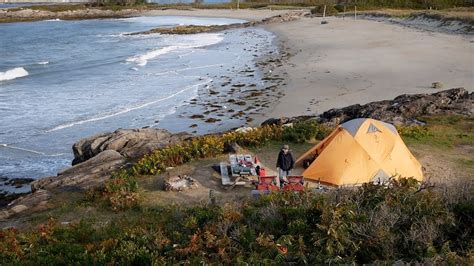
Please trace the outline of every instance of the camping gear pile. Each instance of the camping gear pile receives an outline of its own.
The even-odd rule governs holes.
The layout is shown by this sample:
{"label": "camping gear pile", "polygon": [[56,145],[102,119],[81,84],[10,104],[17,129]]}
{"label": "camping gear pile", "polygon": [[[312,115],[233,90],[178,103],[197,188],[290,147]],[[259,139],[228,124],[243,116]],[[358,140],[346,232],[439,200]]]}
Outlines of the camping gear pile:
{"label": "camping gear pile", "polygon": [[[222,184],[225,186],[229,186],[232,188],[237,185],[248,185],[257,180],[257,172],[264,171],[260,166],[258,158],[254,158],[248,154],[229,154],[229,165],[225,162],[220,162],[220,168]],[[231,176],[233,180],[232,182]]]}
{"label": "camping gear pile", "polygon": [[166,191],[180,191],[198,188],[199,186],[196,180],[186,175],[181,176],[179,175],[177,176],[167,177],[164,182],[163,189]]}

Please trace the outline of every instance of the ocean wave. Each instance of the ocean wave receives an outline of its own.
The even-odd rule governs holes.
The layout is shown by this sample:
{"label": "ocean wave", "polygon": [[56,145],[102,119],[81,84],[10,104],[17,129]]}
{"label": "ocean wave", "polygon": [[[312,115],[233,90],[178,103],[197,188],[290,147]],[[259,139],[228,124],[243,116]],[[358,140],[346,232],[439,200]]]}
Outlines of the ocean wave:
{"label": "ocean wave", "polygon": [[128,62],[133,62],[137,64],[139,66],[145,66],[149,60],[153,59],[159,56],[180,48],[180,46],[167,46],[169,47],[165,47],[155,50],[153,50],[149,52],[142,55],[131,57],[126,60]]}
{"label": "ocean wave", "polygon": [[37,63],[39,65],[44,65],[49,64],[49,61],[42,61]]}
{"label": "ocean wave", "polygon": [[26,76],[28,76],[29,73],[22,67],[18,67],[6,71],[4,72],[0,72],[0,81],[12,80],[18,78]]}
{"label": "ocean wave", "polygon": [[182,43],[177,44],[168,46],[158,49],[150,51],[142,55],[133,56],[126,59],[127,62],[133,62],[140,66],[145,66],[148,62],[148,60],[151,60],[163,55],[179,49],[187,49],[198,48],[216,44],[222,41],[223,37],[219,34],[197,34],[189,36],[182,40]]}
{"label": "ocean wave", "polygon": [[42,20],[48,22],[63,21],[61,19],[57,18],[54,19]]}
{"label": "ocean wave", "polygon": [[210,83],[213,80],[209,78],[203,82],[187,86],[180,90],[168,96],[153,101],[147,102],[137,106],[130,107],[120,110],[116,112],[102,114],[98,116],[78,121],[72,122],[67,123],[59,125],[51,129],[44,131],[47,132],[51,132],[83,124],[102,120],[120,115],[152,105],[163,101],[168,100],[182,93],[194,88]]}

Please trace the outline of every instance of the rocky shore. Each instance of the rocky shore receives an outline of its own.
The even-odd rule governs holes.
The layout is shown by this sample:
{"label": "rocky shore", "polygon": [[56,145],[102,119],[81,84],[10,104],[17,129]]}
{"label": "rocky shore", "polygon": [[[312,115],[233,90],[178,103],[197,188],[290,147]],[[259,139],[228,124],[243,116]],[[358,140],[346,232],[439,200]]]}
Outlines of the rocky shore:
{"label": "rocky shore", "polygon": [[107,9],[91,8],[76,9],[56,12],[45,10],[41,10],[26,8],[18,8],[14,9],[0,9],[0,23],[12,22],[33,21],[55,19],[67,20],[90,19],[113,18],[119,18],[136,16],[143,13],[145,10],[135,9],[128,9],[116,10],[116,11]]}
{"label": "rocky shore", "polygon": [[237,23],[225,25],[211,25],[207,26],[191,25],[178,26],[171,28],[155,28],[147,31],[131,33],[126,35],[139,35],[154,34],[158,33],[163,34],[193,34],[202,33],[217,32],[232,29],[242,28],[263,25],[276,23],[280,23],[293,21],[299,18],[308,14],[308,11],[291,11],[287,13],[269,17],[261,20],[255,21],[251,21],[243,23]]}
{"label": "rocky shore", "polygon": [[[126,166],[142,156],[156,149],[181,142],[192,137],[186,133],[172,134],[164,129],[120,129],[114,132],[106,133],[93,136],[80,140],[73,145],[74,157],[73,166],[62,171],[56,176],[39,179],[31,183],[32,193],[17,198],[0,212],[0,220],[5,220],[12,216],[26,211],[30,212],[47,208],[51,193],[73,191],[81,191],[91,188],[101,186],[105,180],[109,179],[112,173],[116,170]],[[462,88],[457,88],[430,94],[402,95],[392,100],[381,101],[362,105],[354,105],[338,109],[332,109],[317,116],[302,116],[290,118],[279,118],[266,120],[262,125],[275,124],[286,124],[302,120],[315,119],[320,122],[330,125],[341,123],[354,118],[363,117],[370,117],[397,124],[419,124],[418,117],[433,115],[449,114],[470,117],[474,116],[474,94]]]}
{"label": "rocky shore", "polygon": [[300,116],[289,118],[272,118],[263,122],[262,125],[279,125],[301,121],[310,120],[316,120],[320,123],[332,126],[357,118],[372,118],[398,125],[419,125],[424,123],[417,119],[424,116],[443,115],[459,115],[467,117],[474,117],[474,92],[470,92],[463,88],[456,88],[431,94],[416,94],[412,95],[406,94],[398,96],[392,100],[388,100],[373,102],[363,105],[357,104],[341,108],[337,108],[331,109],[316,116]]}

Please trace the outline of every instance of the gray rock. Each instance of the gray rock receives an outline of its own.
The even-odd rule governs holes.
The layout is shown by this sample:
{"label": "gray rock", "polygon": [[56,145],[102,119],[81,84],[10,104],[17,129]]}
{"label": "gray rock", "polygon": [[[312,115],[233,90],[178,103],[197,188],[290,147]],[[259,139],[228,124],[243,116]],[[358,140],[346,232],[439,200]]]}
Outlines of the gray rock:
{"label": "gray rock", "polygon": [[474,93],[470,93],[463,88],[457,88],[430,94],[401,95],[392,100],[388,100],[370,103],[363,105],[358,104],[338,109],[332,109],[321,114],[318,119],[319,122],[335,125],[357,118],[372,118],[395,124],[407,124],[405,125],[417,124],[417,118],[430,115],[442,115],[453,114],[467,116],[472,116],[474,112]]}
{"label": "gray rock", "polygon": [[126,157],[135,159],[141,157],[146,154],[151,152],[156,149],[180,142],[190,137],[191,135],[184,133],[172,134],[166,130],[160,129],[147,128],[143,129],[120,129],[110,133],[105,133],[92,136],[79,141],[73,145],[73,150],[74,156],[73,165],[87,160],[106,150],[114,150]]}
{"label": "gray rock", "polygon": [[261,124],[262,126],[269,125],[283,125],[288,123],[291,122],[291,119],[286,117],[282,117],[280,118],[271,118],[266,120]]}
{"label": "gray rock", "polygon": [[33,193],[25,195],[11,202],[6,209],[0,211],[0,221],[3,221],[14,215],[33,209],[37,211],[47,208],[47,203],[51,196],[50,192],[43,190],[38,190]]}
{"label": "gray rock", "polygon": [[118,169],[126,163],[125,158],[119,153],[113,150],[107,150],[98,154],[98,155],[87,161],[61,171],[57,176],[39,179],[31,183],[31,188],[33,192],[43,189],[51,190],[51,189],[72,190],[82,190],[94,187],[101,186],[106,180],[110,178],[112,172]]}

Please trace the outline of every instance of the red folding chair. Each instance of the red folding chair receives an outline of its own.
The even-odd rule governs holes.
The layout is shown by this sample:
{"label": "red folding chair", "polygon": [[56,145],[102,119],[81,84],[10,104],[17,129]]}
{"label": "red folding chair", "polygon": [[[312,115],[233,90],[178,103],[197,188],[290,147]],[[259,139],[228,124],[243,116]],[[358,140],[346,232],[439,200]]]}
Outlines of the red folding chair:
{"label": "red folding chair", "polygon": [[303,191],[304,189],[304,181],[303,176],[287,176],[288,183],[285,184],[283,188],[283,190],[296,191]]}
{"label": "red folding chair", "polygon": [[257,184],[256,185],[256,190],[279,190],[279,187],[275,185],[276,180],[277,176],[260,176]]}

